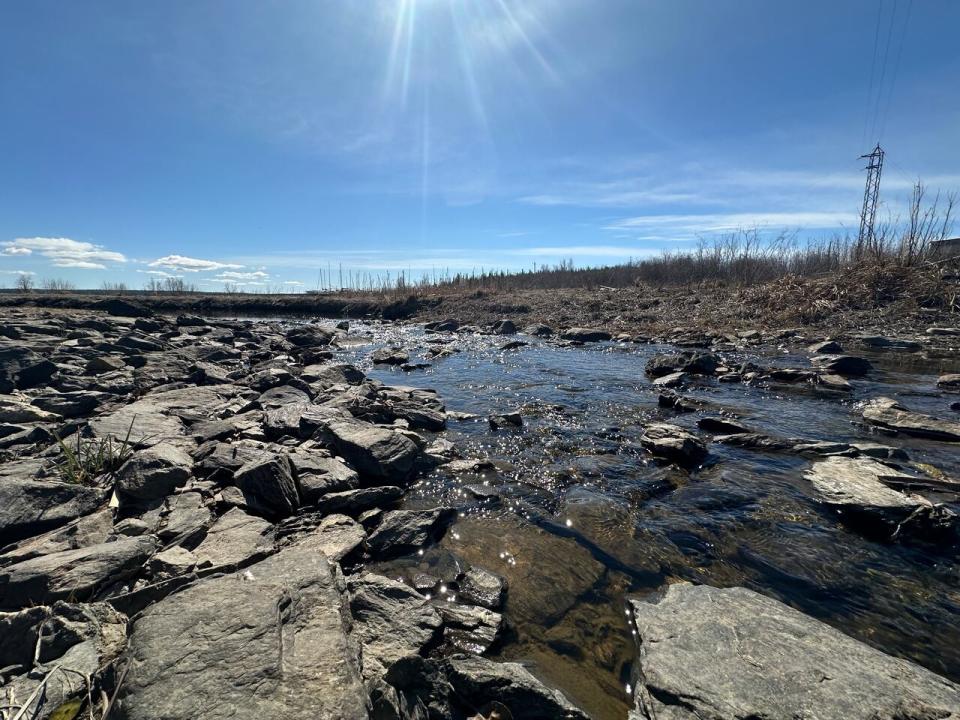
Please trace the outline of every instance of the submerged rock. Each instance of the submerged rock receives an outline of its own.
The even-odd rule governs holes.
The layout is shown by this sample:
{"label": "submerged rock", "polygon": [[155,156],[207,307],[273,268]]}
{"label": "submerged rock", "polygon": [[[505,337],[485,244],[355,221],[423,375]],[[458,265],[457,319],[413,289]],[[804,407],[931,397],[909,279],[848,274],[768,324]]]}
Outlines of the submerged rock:
{"label": "submerged rock", "polygon": [[651,423],[644,427],[644,433],[639,442],[655,456],[672,461],[686,467],[699,465],[707,455],[706,444],[699,438],[680,427],[667,423]]}
{"label": "submerged rock", "polygon": [[951,391],[956,391],[960,392],[960,373],[954,374],[945,374],[939,377],[937,381],[937,385],[939,388]]}
{"label": "submerged rock", "polygon": [[960,442],[960,423],[948,420],[943,420],[927,415],[910,411],[891,398],[881,397],[870,401],[863,409],[862,416],[869,423],[901,432],[905,434],[953,442]]}
{"label": "submerged rock", "polygon": [[502,606],[506,591],[506,581],[501,577],[482,568],[474,566],[467,571],[460,583],[459,595],[461,599],[491,609],[496,609]]}
{"label": "submerged rock", "polygon": [[854,720],[951,718],[960,713],[960,686],[908,661],[889,656],[785,605],[744,588],[719,589],[682,583],[669,585],[661,598],[630,601],[639,643],[635,716],[638,720],[693,720],[700,717],[721,720],[816,718],[820,720]]}
{"label": "submerged rock", "polygon": [[446,675],[457,696],[473,707],[480,707],[495,699],[507,707],[514,720],[588,720],[588,716],[580,710],[558,691],[547,687],[519,663],[498,663],[472,655],[455,655],[445,660]]}

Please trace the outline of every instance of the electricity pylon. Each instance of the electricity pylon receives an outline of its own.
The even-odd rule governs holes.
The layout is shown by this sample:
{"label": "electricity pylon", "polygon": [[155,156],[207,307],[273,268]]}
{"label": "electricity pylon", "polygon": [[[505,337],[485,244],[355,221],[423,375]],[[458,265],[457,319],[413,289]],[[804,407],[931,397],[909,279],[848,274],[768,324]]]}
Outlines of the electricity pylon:
{"label": "electricity pylon", "polygon": [[878,143],[871,153],[861,156],[860,159],[868,159],[866,184],[862,210],[861,212],[858,245],[863,247],[873,242],[874,238],[874,225],[879,193],[880,182],[884,156],[884,152]]}

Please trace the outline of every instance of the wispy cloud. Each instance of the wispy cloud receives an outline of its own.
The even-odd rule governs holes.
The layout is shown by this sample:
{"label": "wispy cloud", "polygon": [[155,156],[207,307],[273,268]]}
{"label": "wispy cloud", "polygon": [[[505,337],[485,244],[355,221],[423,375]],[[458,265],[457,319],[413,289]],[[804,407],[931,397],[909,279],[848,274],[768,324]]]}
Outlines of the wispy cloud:
{"label": "wispy cloud", "polygon": [[582,257],[605,258],[636,258],[648,256],[657,252],[657,250],[649,247],[606,245],[578,245],[574,246],[557,246],[524,248],[508,251],[510,255],[537,257]]}
{"label": "wispy cloud", "polygon": [[269,273],[262,271],[243,272],[231,271],[224,271],[210,279],[221,281],[261,281],[270,277]]}
{"label": "wispy cloud", "polygon": [[12,256],[28,256],[36,253],[49,260],[54,267],[85,269],[106,269],[105,262],[125,263],[128,259],[121,253],[108,250],[101,246],[68,238],[32,237],[34,238],[21,238],[1,243],[2,249],[0,253]]}
{"label": "wispy cloud", "polygon": [[743,212],[724,214],[675,214],[643,215],[623,218],[606,225],[605,229],[618,231],[629,230],[658,230],[662,233],[665,230],[687,234],[726,232],[752,228],[786,230],[834,229],[851,226],[860,220],[855,213],[831,212]]}
{"label": "wispy cloud", "polygon": [[170,269],[175,271],[188,272],[211,271],[226,269],[239,269],[244,267],[243,265],[196,258],[173,254],[162,257],[147,264],[151,267],[161,267]]}

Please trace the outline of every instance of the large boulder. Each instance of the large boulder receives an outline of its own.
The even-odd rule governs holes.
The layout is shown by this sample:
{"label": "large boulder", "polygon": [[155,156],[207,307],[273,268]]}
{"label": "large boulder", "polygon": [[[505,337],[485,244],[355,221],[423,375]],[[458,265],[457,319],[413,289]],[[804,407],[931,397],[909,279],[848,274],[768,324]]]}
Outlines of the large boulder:
{"label": "large boulder", "polygon": [[199,569],[235,569],[262,559],[269,555],[274,549],[274,540],[273,525],[262,518],[249,515],[238,508],[232,508],[215,522],[209,529],[200,545],[193,550]]}
{"label": "large boulder", "polygon": [[742,720],[746,718],[844,720],[951,718],[960,717],[960,686],[908,661],[889,656],[783,604],[743,588],[720,589],[683,583],[668,585],[662,597],[630,602],[640,645],[635,717],[639,720]]}
{"label": "large boulder", "polygon": [[881,397],[869,401],[862,411],[863,418],[871,424],[890,429],[909,435],[953,442],[960,442],[960,422],[939,419],[928,415],[910,411],[892,398]]}
{"label": "large boulder", "polygon": [[289,458],[294,470],[304,505],[315,504],[320,498],[330,493],[338,493],[359,488],[359,475],[352,469],[336,458],[327,457],[318,453],[304,452],[290,453]]}
{"label": "large boulder", "polygon": [[0,393],[8,393],[15,389],[26,389],[47,383],[57,371],[57,366],[31,350],[19,344],[3,342],[0,346]]}
{"label": "large boulder", "polygon": [[164,599],[147,609],[133,626],[127,655],[129,668],[114,709],[118,720],[192,720],[201,717],[211,720],[259,720],[266,718],[313,720],[320,718],[367,718],[367,698],[360,679],[358,653],[348,634],[350,621],[339,571],[312,545],[304,541],[235,574],[208,579]]}
{"label": "large boulder", "polygon": [[388,480],[393,483],[405,480],[411,473],[419,453],[417,446],[407,437],[395,431],[359,421],[333,421],[327,425],[326,432],[339,455],[345,458],[363,477],[375,480]]}
{"label": "large boulder", "polygon": [[6,477],[0,479],[0,546],[42,533],[65,524],[79,517],[93,512],[106,501],[107,493],[105,489],[69,483],[20,479]]}
{"label": "large boulder", "polygon": [[288,331],[285,338],[292,344],[300,348],[323,347],[330,345],[335,336],[335,331],[315,325],[302,325]]}
{"label": "large boulder", "polygon": [[148,501],[163,498],[171,494],[189,479],[193,462],[189,455],[178,447],[167,443],[162,443],[152,447],[139,451],[120,468],[117,474],[118,478],[117,489],[121,498],[136,501]]}
{"label": "large boulder", "polygon": [[120,538],[115,541],[35,557],[0,569],[0,608],[18,608],[34,604],[42,604],[61,599],[85,600],[112,583],[127,579],[136,574],[156,548],[157,542],[152,536]]}

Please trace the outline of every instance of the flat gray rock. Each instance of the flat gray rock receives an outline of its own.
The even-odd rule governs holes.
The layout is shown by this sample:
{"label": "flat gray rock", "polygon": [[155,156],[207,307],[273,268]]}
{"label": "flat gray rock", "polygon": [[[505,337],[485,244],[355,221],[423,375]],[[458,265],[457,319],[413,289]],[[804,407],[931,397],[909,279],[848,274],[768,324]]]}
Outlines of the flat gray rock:
{"label": "flat gray rock", "polygon": [[42,604],[65,598],[84,600],[94,595],[96,591],[112,583],[130,578],[137,573],[156,548],[156,540],[151,536],[138,537],[125,537],[118,540],[36,557],[0,569],[0,608],[17,608],[35,604]]}
{"label": "flat gray rock", "polygon": [[95,511],[106,501],[107,493],[105,489],[60,482],[41,481],[14,477],[4,477],[0,483],[0,546],[42,533],[65,524],[77,518]]}
{"label": "flat gray rock", "polygon": [[431,510],[398,510],[387,512],[377,527],[369,537],[367,543],[371,552],[380,556],[396,555],[417,550],[439,538],[456,515],[456,511],[451,508],[439,508]]}
{"label": "flat gray rock", "polygon": [[743,588],[720,589],[683,583],[670,585],[659,600],[630,601],[640,643],[636,708],[630,717],[646,720],[743,720],[753,718],[768,720],[856,720],[946,718],[960,718],[960,686],[908,661],[889,656],[783,604]]}
{"label": "flat gray rock", "polygon": [[863,418],[871,424],[895,430],[909,435],[953,442],[960,442],[960,422],[939,419],[931,416],[911,411],[890,398],[882,397],[871,400],[862,411]]}
{"label": "flat gray rock", "polygon": [[234,568],[264,557],[272,552],[274,544],[272,529],[274,525],[261,518],[247,514],[238,508],[233,508],[221,517],[212,525],[203,541],[193,550],[199,569],[216,568]]}
{"label": "flat gray rock", "polygon": [[355,632],[363,644],[364,657],[374,658],[385,667],[412,653],[417,653],[433,641],[440,631],[442,622],[438,613],[424,597],[407,585],[376,574],[366,572],[361,575],[349,578],[350,608],[355,624]]}
{"label": "flat gray rock", "polygon": [[707,449],[705,443],[698,437],[680,427],[667,423],[652,423],[644,427],[644,434],[639,441],[652,455],[689,467],[697,465],[707,456]]}
{"label": "flat gray rock", "polygon": [[130,666],[115,709],[116,717],[128,720],[196,720],[262,720],[268,717],[301,720],[367,718],[367,697],[360,680],[358,653],[348,634],[350,618],[345,609],[342,582],[335,567],[310,544],[297,544],[236,574],[204,580],[163,600],[146,610],[133,626],[127,656]]}

